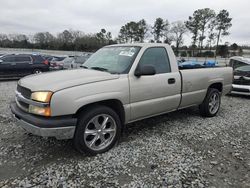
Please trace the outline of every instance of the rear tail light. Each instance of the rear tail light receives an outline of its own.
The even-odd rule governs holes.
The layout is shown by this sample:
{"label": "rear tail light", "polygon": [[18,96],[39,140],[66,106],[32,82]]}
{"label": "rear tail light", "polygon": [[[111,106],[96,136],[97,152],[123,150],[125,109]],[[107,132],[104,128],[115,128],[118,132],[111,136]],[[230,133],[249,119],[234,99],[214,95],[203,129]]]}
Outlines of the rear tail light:
{"label": "rear tail light", "polygon": [[47,60],[46,59],[43,63],[47,65],[49,65],[49,61]]}

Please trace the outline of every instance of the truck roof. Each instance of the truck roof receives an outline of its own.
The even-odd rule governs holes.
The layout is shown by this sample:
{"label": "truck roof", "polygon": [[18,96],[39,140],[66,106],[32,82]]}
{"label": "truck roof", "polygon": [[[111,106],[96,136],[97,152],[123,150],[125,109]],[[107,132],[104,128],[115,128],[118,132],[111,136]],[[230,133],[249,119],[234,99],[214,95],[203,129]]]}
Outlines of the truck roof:
{"label": "truck roof", "polygon": [[147,47],[153,47],[162,46],[166,46],[170,47],[168,44],[164,43],[127,43],[123,44],[119,44],[109,45],[110,46],[132,46]]}
{"label": "truck roof", "polygon": [[229,59],[232,60],[230,59],[235,60],[243,62],[247,64],[250,64],[250,58],[248,58],[240,56],[234,56]]}

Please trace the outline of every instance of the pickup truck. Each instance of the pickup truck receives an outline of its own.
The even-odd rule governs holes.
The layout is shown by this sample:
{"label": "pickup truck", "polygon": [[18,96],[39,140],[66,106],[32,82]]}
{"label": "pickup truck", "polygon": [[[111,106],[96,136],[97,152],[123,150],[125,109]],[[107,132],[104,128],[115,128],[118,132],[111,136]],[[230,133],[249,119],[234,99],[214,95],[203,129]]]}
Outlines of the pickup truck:
{"label": "pickup truck", "polygon": [[231,91],[233,75],[231,67],[202,68],[179,70],[176,58],[170,46],[166,44],[144,43],[139,44],[120,44],[107,46],[99,50],[95,53],[83,64],[81,69],[73,70],[67,70],[31,75],[19,80],[17,85],[15,101],[11,103],[11,109],[17,120],[17,124],[29,132],[44,137],[55,137],[58,139],[73,139],[74,146],[79,152],[93,155],[108,151],[115,145],[124,129],[124,126],[132,122],[173,111],[193,106],[199,106],[200,114],[207,117],[212,117],[216,115],[220,107],[221,97]]}

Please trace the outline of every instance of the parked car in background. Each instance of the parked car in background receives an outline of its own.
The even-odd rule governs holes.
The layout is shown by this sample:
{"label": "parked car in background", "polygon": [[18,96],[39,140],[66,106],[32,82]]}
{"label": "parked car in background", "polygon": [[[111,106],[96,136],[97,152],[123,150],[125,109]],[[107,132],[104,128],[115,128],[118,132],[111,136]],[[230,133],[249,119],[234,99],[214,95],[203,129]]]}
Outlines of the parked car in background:
{"label": "parked car in background", "polygon": [[60,66],[59,70],[66,69],[75,69],[80,68],[83,63],[92,55],[90,54],[85,54],[87,55],[77,56],[69,56],[64,59],[63,60],[59,62],[59,66]]}
{"label": "parked car in background", "polygon": [[241,66],[235,69],[234,72],[234,78],[232,88],[232,92],[230,92],[234,94],[249,95],[250,97],[250,65],[244,65],[246,66]]}
{"label": "parked car in background", "polygon": [[63,70],[63,62],[62,61],[67,57],[58,57],[54,56],[50,61],[50,70]]}
{"label": "parked car in background", "polygon": [[83,54],[85,55],[78,56],[76,59],[76,63],[79,64],[83,64],[88,58],[89,60],[89,57],[93,54]]}
{"label": "parked car in background", "polygon": [[42,56],[44,59],[49,61],[49,64],[51,62],[54,57],[55,56],[47,55],[42,55]]}
{"label": "parked car in background", "polygon": [[31,74],[44,72],[49,71],[49,62],[42,57],[41,55],[25,54],[20,54],[16,55],[10,54],[12,55],[5,55],[0,57],[0,79],[20,78],[21,77]]}
{"label": "parked car in background", "polygon": [[71,69],[76,68],[75,62],[75,58],[77,57],[72,56],[65,58],[61,63],[61,64],[63,67],[63,69]]}
{"label": "parked car in background", "polygon": [[235,57],[231,57],[229,61],[229,66],[233,68],[233,70],[239,67],[247,65],[250,65],[250,58],[247,58],[239,56],[233,56]]}

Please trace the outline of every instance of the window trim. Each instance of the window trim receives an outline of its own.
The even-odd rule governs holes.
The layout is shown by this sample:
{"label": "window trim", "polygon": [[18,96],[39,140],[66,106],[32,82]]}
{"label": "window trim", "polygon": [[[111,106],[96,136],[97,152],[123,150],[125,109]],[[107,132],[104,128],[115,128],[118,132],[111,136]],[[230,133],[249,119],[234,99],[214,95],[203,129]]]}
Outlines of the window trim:
{"label": "window trim", "polygon": [[166,54],[169,64],[169,72],[161,73],[157,73],[154,75],[160,74],[164,74],[171,73],[172,72],[171,65],[168,53],[167,49],[163,46],[152,46],[154,47],[150,47],[146,48],[141,56],[135,69],[136,70],[140,65],[140,63],[141,59],[147,50],[153,48],[163,48],[165,50]]}

